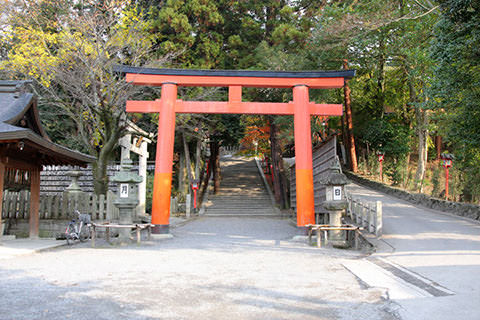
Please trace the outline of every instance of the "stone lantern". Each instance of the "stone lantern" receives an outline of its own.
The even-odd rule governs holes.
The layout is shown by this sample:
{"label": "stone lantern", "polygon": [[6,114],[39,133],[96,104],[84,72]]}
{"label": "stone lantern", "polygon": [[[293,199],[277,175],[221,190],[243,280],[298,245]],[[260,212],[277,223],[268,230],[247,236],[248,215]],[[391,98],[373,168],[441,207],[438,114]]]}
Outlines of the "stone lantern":
{"label": "stone lantern", "polygon": [[[346,200],[344,187],[348,182],[346,177],[342,172],[337,158],[332,163],[326,175],[322,180],[322,184],[326,186],[326,201],[324,201],[323,206],[328,212],[329,216],[329,226],[340,227],[342,224],[341,219],[343,213],[347,206],[347,200]],[[331,230],[329,233],[329,238],[333,245],[343,245],[345,242],[344,232],[341,230]]]}
{"label": "stone lantern", "polygon": [[[121,166],[120,170],[111,180],[114,182],[118,183],[119,188],[117,196],[113,203],[119,210],[119,224],[125,224],[123,225],[133,224],[133,218],[136,213],[136,208],[139,203],[138,196],[138,184],[144,179],[137,174],[131,171],[132,167],[132,161],[127,158]],[[122,242],[130,240],[130,229],[126,228],[120,228],[119,235],[119,240]]]}
{"label": "stone lantern", "polygon": [[84,174],[81,171],[77,170],[72,170],[67,173],[67,175],[71,177],[71,184],[67,187],[65,191],[70,193],[73,194],[77,193],[82,193],[82,191],[78,183],[78,179]]}

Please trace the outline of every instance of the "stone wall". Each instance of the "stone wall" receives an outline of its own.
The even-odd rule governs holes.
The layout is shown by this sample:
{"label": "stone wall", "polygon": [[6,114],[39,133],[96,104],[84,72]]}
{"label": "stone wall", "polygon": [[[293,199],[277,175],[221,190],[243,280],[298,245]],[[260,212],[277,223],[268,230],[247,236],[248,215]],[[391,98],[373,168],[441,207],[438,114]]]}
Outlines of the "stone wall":
{"label": "stone wall", "polygon": [[[67,174],[74,169],[70,166],[44,166],[41,172],[41,180],[40,189],[42,195],[54,195],[63,193],[70,184],[71,182],[71,177]],[[93,193],[93,179],[91,165],[85,168],[76,168],[75,170],[81,171],[83,175],[78,179],[79,185],[83,192]],[[120,169],[120,165],[118,164],[107,166],[107,173],[110,178],[116,174]],[[109,184],[109,190],[116,192],[116,184],[111,182]],[[147,171],[154,171],[154,165],[147,165]],[[132,171],[138,172],[138,164],[133,166]]]}
{"label": "stone wall", "polygon": [[[39,238],[55,238],[64,233],[69,220],[39,220]],[[18,238],[29,238],[29,224],[28,220],[6,220],[6,234],[14,235]]]}
{"label": "stone wall", "polygon": [[473,219],[480,220],[480,206],[472,204],[457,202],[453,202],[431,197],[427,195],[423,194],[410,192],[396,188],[374,181],[372,181],[348,171],[344,170],[345,175],[351,180],[360,184],[404,200],[414,204],[421,205],[425,207]]}
{"label": "stone wall", "polygon": [[[41,172],[41,177],[40,190],[42,195],[54,195],[63,193],[70,184],[72,179],[68,174],[69,172],[74,170],[71,166],[44,166]],[[78,182],[83,192],[93,193],[93,179],[91,165],[85,168],[75,168],[83,174],[79,177]],[[108,176],[111,177],[120,169],[120,165],[111,165],[113,166],[108,166],[107,171]],[[110,190],[115,190],[115,185],[110,182],[109,187]]]}

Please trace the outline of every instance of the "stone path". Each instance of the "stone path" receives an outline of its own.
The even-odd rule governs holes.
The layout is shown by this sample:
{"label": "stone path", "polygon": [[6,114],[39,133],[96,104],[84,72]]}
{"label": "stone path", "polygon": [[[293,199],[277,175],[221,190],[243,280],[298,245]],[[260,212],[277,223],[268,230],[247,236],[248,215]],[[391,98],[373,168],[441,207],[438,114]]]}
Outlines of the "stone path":
{"label": "stone path", "polygon": [[[173,240],[143,242],[141,246],[91,248],[86,244],[58,248],[44,252],[0,259],[0,319],[226,319],[386,319],[421,320],[480,319],[480,223],[416,206],[351,183],[348,187],[351,193],[371,201],[382,200],[384,207],[384,235],[375,254],[366,257],[357,252],[316,248],[291,240],[297,231],[290,221],[272,216],[255,217],[239,214],[196,218],[172,228]],[[224,193],[248,192],[245,186]],[[232,166],[246,164],[232,161]],[[243,180],[240,176],[236,182],[241,185]],[[233,173],[229,179],[235,180]]]}
{"label": "stone path", "polygon": [[382,299],[385,290],[364,287],[341,264],[346,260],[359,259],[358,255],[347,251],[322,250],[289,240],[297,231],[287,220],[269,218],[237,218],[203,217],[173,229],[173,239],[143,244],[139,247],[135,246],[92,249],[86,244],[64,247],[45,252],[0,261],[0,319],[12,320],[31,319],[274,319],[396,319],[391,313],[391,305]]}

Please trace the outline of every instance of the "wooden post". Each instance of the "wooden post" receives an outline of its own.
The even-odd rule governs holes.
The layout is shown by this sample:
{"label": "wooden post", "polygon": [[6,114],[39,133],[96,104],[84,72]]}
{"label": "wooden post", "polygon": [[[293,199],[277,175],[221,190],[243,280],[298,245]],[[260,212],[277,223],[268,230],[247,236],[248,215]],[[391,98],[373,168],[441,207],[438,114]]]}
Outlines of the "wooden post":
{"label": "wooden post", "polygon": [[99,214],[99,206],[98,208],[99,201],[99,197],[95,194],[93,194],[90,198],[90,195],[86,194],[88,203],[89,203],[88,210],[84,213],[91,213],[91,216],[93,220],[97,220],[101,217],[97,214]]}
{"label": "wooden post", "polygon": [[98,209],[99,207],[98,216],[99,220],[105,220],[105,195],[101,194],[99,197],[99,198]]}
{"label": "wooden post", "polygon": [[[3,204],[3,194],[4,180],[5,170],[5,166],[3,162],[0,162],[0,228],[2,224]],[[3,235],[3,231],[1,235],[0,233],[0,242]]]}
{"label": "wooden post", "polygon": [[[58,219],[59,218],[60,208],[60,197],[59,195],[55,195],[54,197],[53,204],[53,217],[54,219]],[[23,203],[24,202],[22,198],[21,203]]]}
{"label": "wooden post", "polygon": [[374,233],[375,221],[375,209],[377,208],[373,207],[369,202],[368,209],[368,230],[370,233]]}
{"label": "wooden post", "polygon": [[190,218],[191,214],[191,194],[189,193],[187,193],[186,198],[186,218]]}
{"label": "wooden post", "polygon": [[359,248],[359,233],[358,229],[355,229],[354,232],[354,247],[357,251]]}
{"label": "wooden post", "polygon": [[94,247],[95,247],[96,232],[96,228],[94,224],[92,224],[91,235],[91,246]]}
{"label": "wooden post", "polygon": [[45,203],[46,203],[46,207],[45,218],[52,219],[53,217],[52,208],[53,196],[46,196]]}
{"label": "wooden post", "polygon": [[[26,213],[26,206],[27,208],[26,202],[28,198],[28,191],[26,190],[24,190],[20,192],[20,198],[19,209],[20,217],[23,219],[25,219]],[[57,205],[56,203],[57,210],[58,211],[59,204]],[[58,214],[60,213],[57,212],[56,217],[58,217]],[[57,197],[57,203],[58,201],[58,195]]]}
{"label": "wooden post", "polygon": [[362,208],[359,203],[357,199],[355,203],[355,208],[356,220],[357,224],[363,225],[362,224]]}
{"label": "wooden post", "polygon": [[347,215],[353,222],[353,213],[352,209],[353,204],[352,197],[348,194],[346,194],[347,206]]}
{"label": "wooden post", "polygon": [[106,219],[109,223],[110,222],[113,220],[114,212],[113,213],[114,208],[113,201],[115,197],[115,195],[111,190],[107,191],[106,208]]}
{"label": "wooden post", "polygon": [[381,236],[383,231],[383,221],[382,202],[380,201],[376,201],[376,210],[375,208],[376,213],[375,232],[376,236]]}
{"label": "wooden post", "polygon": [[366,227],[368,227],[367,214],[367,209],[365,205],[365,204],[362,203],[361,206],[362,213],[361,216],[361,226],[365,228]]}
{"label": "wooden post", "polygon": [[31,170],[31,191],[30,204],[29,227],[29,236],[31,239],[35,239],[39,237],[39,213],[40,191],[40,168],[36,168]]}
{"label": "wooden post", "polygon": [[448,201],[449,195],[449,167],[447,166],[445,166],[445,200]]}

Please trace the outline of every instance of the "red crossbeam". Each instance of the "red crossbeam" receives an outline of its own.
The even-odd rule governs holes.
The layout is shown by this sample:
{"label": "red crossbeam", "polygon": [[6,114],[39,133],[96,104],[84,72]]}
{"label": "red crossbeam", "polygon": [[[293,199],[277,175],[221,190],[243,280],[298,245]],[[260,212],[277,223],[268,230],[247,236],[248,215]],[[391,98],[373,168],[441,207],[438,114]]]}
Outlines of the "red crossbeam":
{"label": "red crossbeam", "polygon": [[305,85],[312,89],[330,89],[343,87],[344,83],[344,77],[320,78],[289,78],[267,77],[245,77],[205,76],[192,76],[170,75],[160,75],[144,74],[126,73],[126,81],[138,85],[147,85],[160,86],[164,83],[169,82],[177,84],[179,86],[220,87],[234,86],[251,87],[286,88],[291,88],[299,84]]}
{"label": "red crossbeam", "polygon": [[[221,114],[262,114],[285,115],[294,115],[294,107],[292,103],[273,103],[251,102],[214,102],[192,101],[188,101],[176,100],[175,113],[198,113]],[[342,104],[323,104],[309,103],[309,112],[311,115],[334,116],[342,116]],[[160,112],[160,104],[153,101],[127,101],[126,111],[136,113],[156,113]]]}

